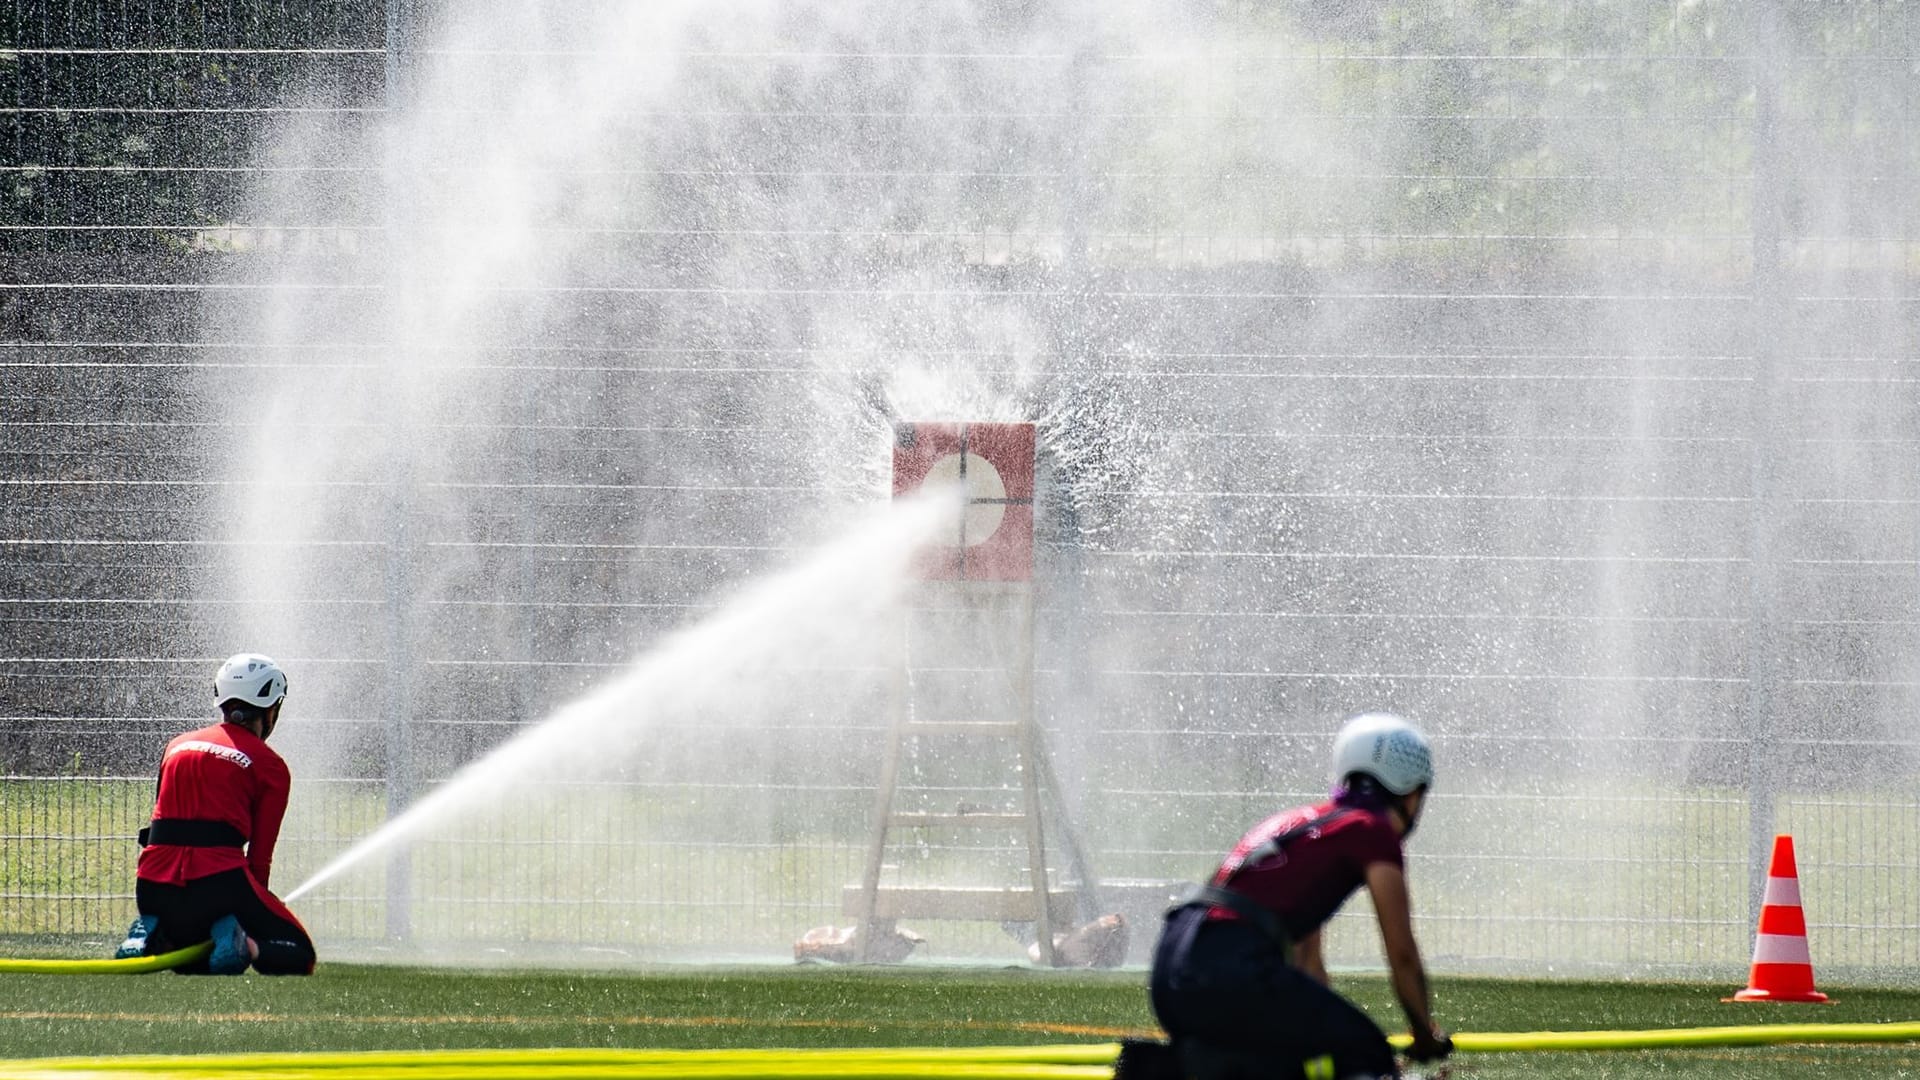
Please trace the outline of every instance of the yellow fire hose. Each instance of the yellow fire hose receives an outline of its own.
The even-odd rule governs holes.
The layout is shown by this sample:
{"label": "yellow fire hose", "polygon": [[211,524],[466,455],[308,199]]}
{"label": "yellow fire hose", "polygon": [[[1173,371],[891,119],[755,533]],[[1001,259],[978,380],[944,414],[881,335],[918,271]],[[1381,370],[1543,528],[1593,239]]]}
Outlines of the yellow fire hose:
{"label": "yellow fire hose", "polygon": [[11,1062],[69,1075],[110,1065],[115,1070],[149,1076],[190,1065],[208,1075],[274,1073],[284,1069],[324,1069],[333,1077],[340,1069],[383,1070],[417,1076],[420,1068],[461,1069],[492,1076],[503,1070],[537,1069],[565,1071],[616,1068],[623,1070],[727,1070],[721,1075],[758,1075],[765,1069],[812,1070],[865,1066],[886,1068],[1044,1066],[1109,1068],[1118,1052],[1118,1043],[1038,1046],[837,1048],[825,1049],[742,1048],[709,1050],[572,1048],[487,1049],[427,1051],[286,1052],[202,1055],[140,1055],[105,1058],[50,1058]]}
{"label": "yellow fire hose", "polygon": [[[1745,1047],[1792,1044],[1882,1043],[1920,1041],[1920,1022],[1894,1022],[1886,1023],[1827,1023],[1775,1024],[1620,1031],[1591,1031],[1454,1034],[1455,1050],[1462,1052],[1525,1052],[1662,1049],[1692,1047]],[[1390,1039],[1397,1049],[1404,1049],[1411,1041],[1403,1035]]]}
{"label": "yellow fire hose", "polygon": [[471,1060],[450,1066],[426,1061],[402,1067],[386,1064],[374,1067],[328,1061],[290,1064],[285,1068],[229,1073],[208,1070],[202,1062],[182,1056],[169,1068],[121,1072],[115,1059],[99,1059],[65,1068],[50,1068],[38,1061],[0,1062],[0,1077],[9,1080],[193,1080],[200,1078],[241,1075],[279,1080],[376,1080],[398,1077],[408,1080],[523,1080],[611,1078],[650,1080],[830,1080],[843,1077],[855,1080],[1110,1080],[1111,1065],[1056,1065],[1013,1062],[989,1063],[865,1060],[851,1057],[742,1063],[726,1061],[641,1064],[570,1064],[560,1061],[495,1067]]}
{"label": "yellow fire hose", "polygon": [[172,969],[197,960],[212,952],[212,942],[203,943],[163,954],[127,959],[93,959],[77,960],[0,958],[0,974],[139,974]]}
{"label": "yellow fire hose", "polygon": [[[620,1078],[631,1080],[827,1080],[836,1076],[864,1080],[1106,1080],[1119,1044],[1102,1043],[1059,1046],[936,1048],[651,1050],[545,1049],[162,1055],[0,1061],[0,1078],[7,1080],[107,1080],[180,1080],[244,1075],[288,1080],[367,1080],[396,1076],[412,1080],[508,1080]],[[1920,1041],[1920,1022],[1893,1023],[1783,1024],[1625,1031],[1462,1033],[1454,1036],[1457,1051],[1465,1053],[1579,1051]],[[1393,1040],[1404,1048],[1405,1036]]]}

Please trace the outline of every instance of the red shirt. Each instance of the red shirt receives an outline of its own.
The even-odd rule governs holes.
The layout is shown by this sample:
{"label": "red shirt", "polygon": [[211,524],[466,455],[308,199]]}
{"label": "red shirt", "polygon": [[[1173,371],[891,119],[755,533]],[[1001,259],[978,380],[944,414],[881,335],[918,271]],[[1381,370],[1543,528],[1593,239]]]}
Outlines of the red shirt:
{"label": "red shirt", "polygon": [[238,868],[247,868],[262,887],[268,886],[274,848],[287,804],[292,777],[283,759],[251,730],[234,724],[220,723],[175,737],[168,745],[162,762],[154,818],[218,821],[230,824],[249,840],[246,849],[152,844],[141,851],[136,872],[140,879],[175,885]]}
{"label": "red shirt", "polygon": [[[1286,810],[1261,821],[1240,840],[1211,882],[1226,886],[1230,877],[1232,890],[1247,896],[1278,914],[1291,937],[1296,941],[1318,930],[1365,880],[1366,867],[1382,861],[1401,867],[1405,866],[1400,837],[1384,809],[1361,804],[1329,802]],[[1340,818],[1295,838],[1287,844],[1283,852],[1242,868],[1243,861],[1251,850],[1296,826],[1340,809],[1350,811]],[[1232,912],[1217,907],[1210,913],[1213,919],[1237,919]]]}

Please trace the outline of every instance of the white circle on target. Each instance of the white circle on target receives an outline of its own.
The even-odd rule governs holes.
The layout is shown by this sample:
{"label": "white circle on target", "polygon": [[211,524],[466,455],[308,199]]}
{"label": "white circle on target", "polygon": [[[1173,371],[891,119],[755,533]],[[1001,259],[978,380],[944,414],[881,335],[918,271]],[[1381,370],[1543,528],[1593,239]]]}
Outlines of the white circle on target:
{"label": "white circle on target", "polygon": [[[965,462],[964,493],[966,504],[961,534],[966,546],[975,546],[989,539],[999,527],[1006,511],[1006,491],[1002,478],[990,461],[977,454],[967,454]],[[927,486],[961,484],[962,455],[955,453],[938,459],[930,467],[923,482]]]}

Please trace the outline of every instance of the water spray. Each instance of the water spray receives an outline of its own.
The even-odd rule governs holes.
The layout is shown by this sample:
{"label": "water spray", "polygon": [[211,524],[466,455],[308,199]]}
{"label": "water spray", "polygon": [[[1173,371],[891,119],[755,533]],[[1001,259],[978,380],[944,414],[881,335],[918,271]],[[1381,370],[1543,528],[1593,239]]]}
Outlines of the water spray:
{"label": "water spray", "polygon": [[[875,619],[891,605],[918,548],[951,526],[962,506],[957,491],[941,487],[922,498],[899,501],[799,565],[748,588],[698,623],[672,634],[611,683],[564,707],[463,768],[421,800],[340,855],[286,896],[294,901],[366,859],[447,820],[488,810],[517,784],[549,778],[585,779],[619,766],[644,739],[656,719],[676,712],[723,704],[733,677],[774,667],[804,665],[839,648],[859,651]],[[597,752],[586,759],[578,751],[587,732]]]}

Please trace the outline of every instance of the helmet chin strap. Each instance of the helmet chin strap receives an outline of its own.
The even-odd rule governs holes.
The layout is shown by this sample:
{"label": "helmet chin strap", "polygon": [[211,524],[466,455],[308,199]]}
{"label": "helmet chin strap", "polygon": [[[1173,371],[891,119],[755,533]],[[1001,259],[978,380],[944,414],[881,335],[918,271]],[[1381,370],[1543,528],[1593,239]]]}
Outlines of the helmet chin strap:
{"label": "helmet chin strap", "polygon": [[1402,822],[1402,839],[1409,837],[1414,833],[1425,804],[1424,794],[1420,799],[1418,808],[1410,810],[1408,804],[1415,794],[1423,792],[1425,788],[1416,788],[1413,792],[1392,797],[1391,807]]}

